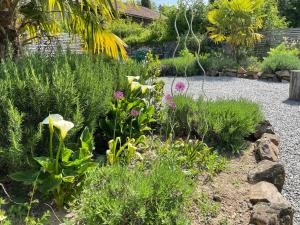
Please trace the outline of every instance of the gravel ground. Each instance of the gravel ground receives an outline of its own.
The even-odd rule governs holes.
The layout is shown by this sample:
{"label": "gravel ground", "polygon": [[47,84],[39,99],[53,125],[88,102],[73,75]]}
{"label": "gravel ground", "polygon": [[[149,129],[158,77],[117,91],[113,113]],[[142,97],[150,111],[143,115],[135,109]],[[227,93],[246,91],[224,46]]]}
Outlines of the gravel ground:
{"label": "gravel ground", "polygon": [[[300,102],[286,100],[288,99],[289,85],[288,83],[281,83],[267,82],[237,78],[223,77],[207,77],[205,82],[204,89],[208,98],[215,98],[219,97],[226,98],[246,98],[260,104],[261,105],[266,117],[271,123],[281,138],[280,151],[280,161],[285,165],[286,173],[286,182],[284,187],[283,194],[292,204],[296,211],[294,221],[294,225],[300,225]],[[190,85],[188,94],[196,98],[202,94],[201,88],[203,77],[189,77]],[[165,92],[170,92],[171,83],[173,78],[163,78],[166,82]],[[186,84],[186,80],[177,77],[176,81],[184,81]]]}

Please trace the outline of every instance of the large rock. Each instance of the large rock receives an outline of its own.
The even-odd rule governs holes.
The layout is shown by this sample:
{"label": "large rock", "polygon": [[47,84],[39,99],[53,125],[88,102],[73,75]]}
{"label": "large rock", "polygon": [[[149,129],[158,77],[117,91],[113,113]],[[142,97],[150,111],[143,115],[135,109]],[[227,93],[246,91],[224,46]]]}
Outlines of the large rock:
{"label": "large rock", "polygon": [[256,183],[262,181],[266,181],[271,183],[275,185],[277,189],[281,192],[285,179],[285,172],[284,167],[281,163],[273,162],[268,160],[264,160],[259,163],[258,163],[257,167],[250,171],[249,170],[248,177],[248,181],[251,183]]}
{"label": "large rock", "polygon": [[275,134],[265,133],[264,133],[260,139],[263,140],[269,140],[277,146],[279,145],[280,140],[279,136]]}
{"label": "large rock", "polygon": [[294,211],[290,205],[288,204],[274,204],[263,202],[256,205],[255,204],[250,220],[250,224],[257,225],[292,225],[293,223],[293,219]]}
{"label": "large rock", "polygon": [[255,136],[257,139],[261,138],[264,133],[275,134],[274,128],[272,126],[268,120],[266,120],[258,124],[257,128],[256,126],[256,131]]}
{"label": "large rock", "polygon": [[284,204],[289,205],[288,201],[279,193],[277,188],[271,183],[263,181],[251,186],[249,197],[250,197],[250,202],[254,205],[261,202],[266,202],[274,204]]}
{"label": "large rock", "polygon": [[278,161],[278,157],[279,151],[278,146],[274,144],[271,140],[267,139],[260,139],[255,143],[257,143],[257,147],[256,147],[255,151],[259,160],[265,160]]}
{"label": "large rock", "polygon": [[284,71],[279,71],[275,72],[277,76],[279,79],[279,80],[283,80],[290,81],[290,72],[287,70],[282,70]]}

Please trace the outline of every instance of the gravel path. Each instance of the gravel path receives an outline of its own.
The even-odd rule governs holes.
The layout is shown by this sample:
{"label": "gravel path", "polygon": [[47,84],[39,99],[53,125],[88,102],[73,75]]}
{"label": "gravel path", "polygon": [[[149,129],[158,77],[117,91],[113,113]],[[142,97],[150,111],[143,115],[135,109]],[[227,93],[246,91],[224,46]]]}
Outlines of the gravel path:
{"label": "gravel path", "polygon": [[[300,102],[290,101],[288,99],[289,83],[281,83],[267,82],[237,78],[221,77],[207,77],[205,83],[204,88],[206,95],[210,98],[222,97],[225,98],[246,98],[258,103],[261,105],[266,117],[272,124],[277,132],[281,137],[280,160],[285,166],[287,176],[283,192],[283,194],[293,205],[296,211],[294,221],[294,225],[300,225]],[[201,87],[203,77],[194,77],[189,78],[190,84],[188,94],[196,98],[197,97],[202,94]],[[166,92],[170,92],[171,83],[173,78],[163,78],[166,82]],[[176,82],[181,80],[186,82],[183,78],[177,78]]]}

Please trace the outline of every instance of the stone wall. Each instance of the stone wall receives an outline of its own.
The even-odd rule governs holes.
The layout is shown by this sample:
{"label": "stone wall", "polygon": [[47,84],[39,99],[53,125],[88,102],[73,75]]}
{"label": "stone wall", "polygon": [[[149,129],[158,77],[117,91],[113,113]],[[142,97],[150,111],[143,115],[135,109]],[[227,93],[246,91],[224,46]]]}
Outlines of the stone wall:
{"label": "stone wall", "polygon": [[207,72],[207,75],[210,76],[226,76],[244,78],[250,79],[265,80],[279,82],[289,82],[291,73],[289,70],[277,71],[274,73],[267,73],[251,71],[245,71],[239,70],[241,71],[230,69],[225,69],[221,71],[214,71],[212,70]]}

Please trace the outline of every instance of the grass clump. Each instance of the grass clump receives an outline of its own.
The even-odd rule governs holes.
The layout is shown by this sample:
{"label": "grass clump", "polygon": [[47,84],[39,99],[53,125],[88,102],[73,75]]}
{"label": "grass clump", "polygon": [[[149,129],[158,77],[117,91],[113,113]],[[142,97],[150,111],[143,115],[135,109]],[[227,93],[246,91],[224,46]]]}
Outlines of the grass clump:
{"label": "grass clump", "polygon": [[157,160],[147,171],[142,168],[129,169],[117,166],[101,168],[89,173],[85,182],[83,191],[78,199],[75,209],[77,215],[74,223],[91,225],[102,224],[117,225],[124,224],[187,224],[188,221],[185,216],[185,208],[189,203],[192,193],[192,189],[191,181],[173,161],[174,160]]}
{"label": "grass clump", "polygon": [[238,100],[231,100],[219,99],[206,102],[201,99],[195,100],[190,97],[181,95],[179,96],[174,96],[174,101],[176,104],[176,109],[167,111],[169,116],[174,118],[174,124],[173,128],[176,135],[181,137],[186,136],[190,136],[198,138],[205,137],[205,141],[211,145],[217,148],[231,151],[235,153],[239,152],[244,148],[246,143],[245,138],[255,131],[256,126],[263,120],[263,115],[258,105],[250,101],[242,99]]}

